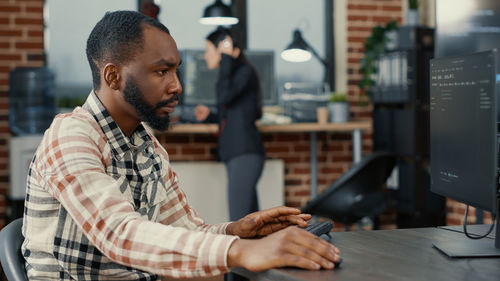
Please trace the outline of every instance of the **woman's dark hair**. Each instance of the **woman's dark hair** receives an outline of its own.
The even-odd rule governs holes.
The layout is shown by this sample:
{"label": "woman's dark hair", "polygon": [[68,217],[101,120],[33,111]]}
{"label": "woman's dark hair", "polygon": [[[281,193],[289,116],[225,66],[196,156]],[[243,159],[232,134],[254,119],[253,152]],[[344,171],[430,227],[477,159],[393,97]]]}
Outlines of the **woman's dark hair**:
{"label": "woman's dark hair", "polygon": [[107,12],[103,18],[97,23],[91,32],[87,41],[86,54],[91,68],[94,90],[100,89],[100,69],[105,63],[110,62],[120,65],[130,62],[143,47],[143,30],[145,25],[155,27],[169,35],[169,29],[159,22],[138,12],[132,11],[117,11],[113,12]]}
{"label": "woman's dark hair", "polygon": [[[227,35],[232,39],[233,43],[233,48],[239,48],[239,44],[229,29],[219,26],[216,30],[210,33],[205,39],[209,41],[214,44],[217,49],[219,43],[225,39]],[[234,69],[243,64],[247,64],[252,65],[248,61],[240,47],[240,53],[233,64],[233,69]],[[259,73],[257,72],[258,88],[258,118],[260,118],[262,114],[262,93],[261,89]]]}

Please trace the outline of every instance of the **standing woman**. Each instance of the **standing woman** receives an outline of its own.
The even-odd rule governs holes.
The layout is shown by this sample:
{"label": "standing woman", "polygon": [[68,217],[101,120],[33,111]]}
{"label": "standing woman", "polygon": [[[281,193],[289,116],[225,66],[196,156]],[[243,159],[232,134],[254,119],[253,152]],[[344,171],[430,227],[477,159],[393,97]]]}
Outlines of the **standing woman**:
{"label": "standing woman", "polygon": [[229,30],[221,27],[207,35],[206,48],[204,56],[208,69],[215,69],[219,66],[219,73],[216,88],[218,115],[212,114],[207,106],[198,105],[195,110],[197,121],[214,120],[218,117],[219,128],[218,149],[218,158],[225,163],[228,176],[228,200],[230,221],[233,221],[259,209],[257,195],[256,186],[262,171],[265,158],[265,154],[260,135],[254,122],[262,116],[260,83],[257,73],[252,65],[250,65],[232,37]]}

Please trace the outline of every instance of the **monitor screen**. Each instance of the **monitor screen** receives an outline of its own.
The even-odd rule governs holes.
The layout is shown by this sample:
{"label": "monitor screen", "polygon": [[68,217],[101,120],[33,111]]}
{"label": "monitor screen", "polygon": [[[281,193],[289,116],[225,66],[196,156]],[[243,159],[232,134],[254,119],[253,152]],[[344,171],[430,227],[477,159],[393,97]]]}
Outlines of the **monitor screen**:
{"label": "monitor screen", "polygon": [[436,42],[435,57],[443,57],[457,55],[469,54],[477,52],[489,50],[500,47],[500,1],[496,0],[436,0]]}
{"label": "monitor screen", "polygon": [[430,71],[430,142],[431,174],[431,190],[436,193],[479,208],[495,213],[497,185],[496,179],[498,154],[497,147],[496,88],[496,50],[472,54],[435,59],[431,60]]}
{"label": "monitor screen", "polygon": [[[183,86],[183,95],[181,95],[181,103],[185,105],[194,105],[198,104],[215,105],[216,101],[215,85],[217,80],[218,73],[218,69],[212,70],[207,68],[204,58],[204,50],[181,50],[182,64],[180,68],[180,79]],[[274,51],[244,51],[248,60],[255,68],[259,76],[262,92],[262,100],[264,105],[274,105],[278,103],[276,87],[275,86],[274,55]]]}

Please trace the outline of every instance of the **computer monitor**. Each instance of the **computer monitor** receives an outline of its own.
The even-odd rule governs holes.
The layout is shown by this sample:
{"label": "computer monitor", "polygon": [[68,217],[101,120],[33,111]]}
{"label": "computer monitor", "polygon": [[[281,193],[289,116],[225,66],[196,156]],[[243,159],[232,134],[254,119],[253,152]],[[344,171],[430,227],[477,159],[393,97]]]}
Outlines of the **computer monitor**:
{"label": "computer monitor", "polygon": [[443,57],[477,52],[491,50],[500,46],[500,1],[496,0],[436,0],[436,36],[435,53],[436,57]]}
{"label": "computer monitor", "polygon": [[[204,57],[204,50],[190,49],[180,50],[182,60],[182,64],[180,68],[180,79],[183,86],[183,95],[181,95],[181,104],[189,106],[192,105],[203,104],[213,106],[216,104],[216,99],[215,86],[218,74],[218,69],[212,70],[208,69]],[[277,92],[275,85],[274,56],[274,51],[245,51],[245,55],[250,63],[255,67],[260,79],[262,94],[262,101],[263,105],[275,105],[278,103]]]}
{"label": "computer monitor", "polygon": [[[498,151],[499,137],[497,127],[497,113],[496,50],[471,54],[433,59],[430,63],[430,151],[431,191],[469,205],[497,214],[498,210]],[[453,240],[443,244],[435,244],[436,247],[450,256],[500,256],[500,237],[497,226],[496,241],[489,239],[473,240],[465,238],[459,241]]]}

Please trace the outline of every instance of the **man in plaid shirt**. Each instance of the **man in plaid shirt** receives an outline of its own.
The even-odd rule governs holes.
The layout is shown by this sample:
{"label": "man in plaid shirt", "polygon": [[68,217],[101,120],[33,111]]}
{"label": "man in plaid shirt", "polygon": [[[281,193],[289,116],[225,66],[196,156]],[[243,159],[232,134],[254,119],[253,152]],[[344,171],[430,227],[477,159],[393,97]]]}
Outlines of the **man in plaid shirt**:
{"label": "man in plaid shirt", "polygon": [[106,14],[93,29],[87,42],[87,54],[93,77],[94,89],[83,106],[77,108],[71,113],[57,116],[46,132],[31,164],[28,175],[23,232],[25,239],[22,249],[29,278],[33,280],[155,280],[164,275],[176,278],[217,275],[228,271],[230,267],[243,267],[253,271],[265,270],[273,267],[294,266],[308,269],[333,268],[333,262],[339,260],[339,252],[337,248],[302,229],[290,225],[305,227],[310,216],[294,208],[278,207],[250,214],[238,221],[213,225],[207,225],[187,203],[185,195],[179,187],[177,177],[170,167],[167,153],[154,136],[142,124],[143,120],[156,130],[166,130],[169,123],[169,113],[173,112],[182,89],[177,74],[180,58],[176,45],[167,28],[160,23],[139,13],[130,11],[119,11]]}

